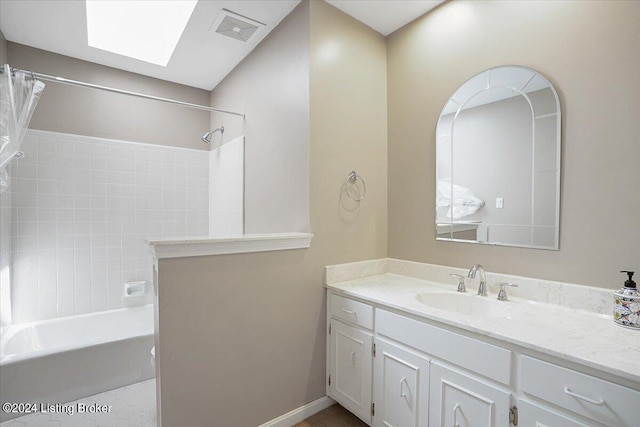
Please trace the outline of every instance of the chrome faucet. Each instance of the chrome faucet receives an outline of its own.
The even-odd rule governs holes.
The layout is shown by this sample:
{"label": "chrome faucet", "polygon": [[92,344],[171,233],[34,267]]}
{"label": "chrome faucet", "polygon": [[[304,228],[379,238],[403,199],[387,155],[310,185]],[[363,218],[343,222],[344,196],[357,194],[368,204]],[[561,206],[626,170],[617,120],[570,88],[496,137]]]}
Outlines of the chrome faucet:
{"label": "chrome faucet", "polygon": [[507,293],[505,289],[506,286],[513,287],[518,287],[519,285],[506,282],[500,282],[499,285],[500,287],[499,292],[497,298],[500,301],[508,301],[508,297]]}
{"label": "chrome faucet", "polygon": [[478,264],[476,264],[471,267],[467,276],[472,279],[476,277],[476,274],[479,270],[480,274],[480,280],[477,295],[483,296],[487,296],[486,279],[485,271],[484,267]]}
{"label": "chrome faucet", "polygon": [[459,281],[457,289],[457,292],[461,292],[462,293],[466,292],[465,282],[465,278],[463,275],[455,274],[450,274],[450,277],[458,280]]}

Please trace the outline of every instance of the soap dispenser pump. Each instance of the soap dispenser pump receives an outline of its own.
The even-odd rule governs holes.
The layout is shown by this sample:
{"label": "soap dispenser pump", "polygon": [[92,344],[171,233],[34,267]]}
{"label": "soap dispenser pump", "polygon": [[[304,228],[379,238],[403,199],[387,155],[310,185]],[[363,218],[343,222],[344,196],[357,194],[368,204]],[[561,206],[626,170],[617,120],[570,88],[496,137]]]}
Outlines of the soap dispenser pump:
{"label": "soap dispenser pump", "polygon": [[614,293],[614,321],[619,325],[630,328],[640,330],[640,293],[636,287],[636,283],[633,279],[634,271],[621,271],[621,273],[626,273],[628,277],[624,284],[624,287]]}

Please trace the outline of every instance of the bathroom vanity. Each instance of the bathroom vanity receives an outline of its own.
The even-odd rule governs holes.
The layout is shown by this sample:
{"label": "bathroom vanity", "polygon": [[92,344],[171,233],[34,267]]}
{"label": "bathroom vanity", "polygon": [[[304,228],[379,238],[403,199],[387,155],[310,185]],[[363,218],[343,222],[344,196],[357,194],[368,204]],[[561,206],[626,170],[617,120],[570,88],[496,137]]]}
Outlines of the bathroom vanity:
{"label": "bathroom vanity", "polygon": [[[637,332],[616,326],[611,318],[611,290],[487,273],[489,296],[476,296],[476,283],[467,283],[467,293],[456,292],[457,282],[448,275],[467,273],[461,269],[387,259],[327,267],[325,280],[327,288],[327,394],[369,425],[378,426],[486,426],[507,427],[511,425],[537,427],[592,426],[637,427],[640,398],[640,340]],[[508,301],[498,301],[496,285],[500,282],[519,283],[519,288],[509,288]]]}

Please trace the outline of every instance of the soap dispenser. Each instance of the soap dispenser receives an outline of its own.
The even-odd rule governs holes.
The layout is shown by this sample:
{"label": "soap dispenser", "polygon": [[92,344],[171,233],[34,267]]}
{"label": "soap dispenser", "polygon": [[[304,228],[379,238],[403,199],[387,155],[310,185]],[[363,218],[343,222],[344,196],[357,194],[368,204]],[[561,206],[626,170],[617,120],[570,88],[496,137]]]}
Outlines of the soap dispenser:
{"label": "soap dispenser", "polygon": [[624,287],[614,293],[614,321],[621,326],[630,328],[640,330],[640,294],[633,279],[634,271],[621,271],[621,273],[626,273],[628,277],[624,284]]}

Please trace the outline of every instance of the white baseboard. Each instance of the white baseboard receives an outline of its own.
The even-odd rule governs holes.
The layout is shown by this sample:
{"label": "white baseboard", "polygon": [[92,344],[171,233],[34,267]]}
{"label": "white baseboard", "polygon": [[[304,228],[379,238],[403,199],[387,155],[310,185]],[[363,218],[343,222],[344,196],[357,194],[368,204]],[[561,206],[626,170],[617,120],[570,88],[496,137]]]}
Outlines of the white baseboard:
{"label": "white baseboard", "polygon": [[261,425],[258,427],[291,427],[297,423],[327,408],[337,402],[327,396],[321,398],[293,410]]}

